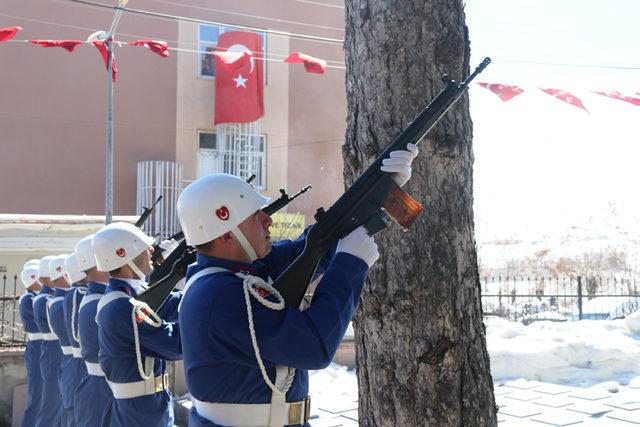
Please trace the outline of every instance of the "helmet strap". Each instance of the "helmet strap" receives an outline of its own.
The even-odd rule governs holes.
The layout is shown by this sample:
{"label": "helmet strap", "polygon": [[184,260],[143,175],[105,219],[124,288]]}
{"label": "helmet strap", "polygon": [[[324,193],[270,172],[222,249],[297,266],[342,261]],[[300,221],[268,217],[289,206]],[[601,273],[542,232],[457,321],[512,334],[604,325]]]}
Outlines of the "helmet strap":
{"label": "helmet strap", "polygon": [[131,261],[126,264],[133,270],[133,271],[138,277],[138,279],[143,280],[145,279],[146,275],[137,267],[133,261]]}
{"label": "helmet strap", "polygon": [[250,263],[254,261],[259,258],[258,257],[254,249],[246,238],[242,232],[238,227],[234,227],[231,231],[239,242],[243,248],[245,252],[250,259]]}

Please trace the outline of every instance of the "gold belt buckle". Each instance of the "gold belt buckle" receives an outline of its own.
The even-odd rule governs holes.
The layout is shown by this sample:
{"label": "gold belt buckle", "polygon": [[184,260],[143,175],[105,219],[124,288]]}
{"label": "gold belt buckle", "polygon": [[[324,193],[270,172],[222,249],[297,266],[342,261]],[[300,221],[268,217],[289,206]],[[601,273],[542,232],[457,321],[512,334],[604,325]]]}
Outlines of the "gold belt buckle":
{"label": "gold belt buckle", "polygon": [[309,419],[310,415],[310,397],[307,397],[301,401],[289,403],[288,420],[288,424],[302,424],[306,423]]}
{"label": "gold belt buckle", "polygon": [[168,372],[167,374],[166,372],[161,375],[154,378],[155,384],[155,393],[168,389]]}

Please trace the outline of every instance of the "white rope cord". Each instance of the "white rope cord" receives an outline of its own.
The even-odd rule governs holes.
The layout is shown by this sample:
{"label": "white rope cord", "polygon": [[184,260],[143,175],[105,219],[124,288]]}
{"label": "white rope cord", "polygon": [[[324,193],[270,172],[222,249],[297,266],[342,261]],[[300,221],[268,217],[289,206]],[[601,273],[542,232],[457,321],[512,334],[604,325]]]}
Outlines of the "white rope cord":
{"label": "white rope cord", "polygon": [[132,314],[132,323],[134,335],[134,344],[136,355],[136,360],[139,373],[143,380],[147,380],[153,377],[153,363],[149,372],[150,373],[145,372],[145,368],[143,367],[142,360],[138,327],[138,319],[154,327],[161,327],[162,321],[158,315],[145,303],[131,298],[130,301],[133,305]]}
{"label": "white rope cord", "polygon": [[47,300],[45,304],[45,310],[47,322],[50,332],[57,336],[51,324],[50,319],[50,311],[49,313],[50,307],[49,300]]}
{"label": "white rope cord", "polygon": [[75,324],[76,316],[77,308],[76,310],[77,304],[76,306],[77,298],[77,294],[80,293],[85,296],[87,292],[87,288],[83,286],[78,286],[75,291],[73,295],[72,303],[71,322],[72,338],[80,345],[80,338]]}
{"label": "white rope cord", "polygon": [[[285,308],[284,299],[275,288],[259,277],[236,272],[237,276],[243,279],[243,287],[246,305],[251,339],[256,358],[263,378],[271,390],[275,393],[282,394],[286,394],[292,384],[296,370],[295,368],[288,367],[288,373],[282,389],[278,389],[270,380],[268,376],[263,362],[260,353],[255,332],[250,300],[249,293],[259,302],[266,307],[275,310],[281,310]],[[263,288],[273,295],[279,302],[272,302],[263,297],[257,292],[256,287]]]}

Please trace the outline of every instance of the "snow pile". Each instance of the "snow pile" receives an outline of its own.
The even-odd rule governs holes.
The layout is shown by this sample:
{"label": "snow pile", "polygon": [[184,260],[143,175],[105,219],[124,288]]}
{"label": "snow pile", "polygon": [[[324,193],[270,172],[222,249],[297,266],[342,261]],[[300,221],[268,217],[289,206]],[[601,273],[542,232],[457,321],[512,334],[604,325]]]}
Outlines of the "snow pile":
{"label": "snow pile", "polygon": [[310,371],[309,388],[309,395],[314,397],[314,405],[327,406],[331,407],[341,403],[358,401],[358,391],[357,378],[355,370],[331,362],[330,366],[322,370],[314,371]]}
{"label": "snow pile", "polygon": [[516,378],[585,386],[608,380],[615,380],[623,384],[640,375],[640,366],[637,362],[640,357],[640,314],[635,314],[623,320],[603,321],[553,322],[546,321],[533,323],[527,326],[497,318],[484,319],[487,329],[487,344],[490,356],[492,373],[494,381],[503,381]]}

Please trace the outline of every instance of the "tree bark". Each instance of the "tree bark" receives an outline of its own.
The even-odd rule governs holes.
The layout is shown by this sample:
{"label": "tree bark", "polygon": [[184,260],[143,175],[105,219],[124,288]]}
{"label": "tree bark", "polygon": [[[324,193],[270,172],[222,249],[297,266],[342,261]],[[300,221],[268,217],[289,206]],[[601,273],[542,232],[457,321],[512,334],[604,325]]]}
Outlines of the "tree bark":
{"label": "tree bark", "polygon": [[[406,234],[396,224],[375,237],[382,257],[371,269],[355,320],[360,424],[366,426],[461,426],[497,425],[496,410],[482,315],[472,204],[472,126],[466,94],[420,144],[420,155],[414,162],[412,180],[403,188],[425,206],[425,211]],[[469,74],[469,42],[462,0],[346,0],[346,51],[348,112],[346,142],[343,148],[345,183],[350,184],[442,88],[441,75],[447,73],[459,81]]]}

